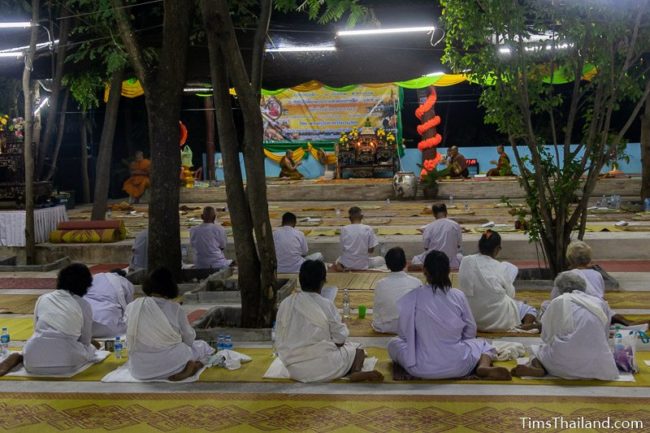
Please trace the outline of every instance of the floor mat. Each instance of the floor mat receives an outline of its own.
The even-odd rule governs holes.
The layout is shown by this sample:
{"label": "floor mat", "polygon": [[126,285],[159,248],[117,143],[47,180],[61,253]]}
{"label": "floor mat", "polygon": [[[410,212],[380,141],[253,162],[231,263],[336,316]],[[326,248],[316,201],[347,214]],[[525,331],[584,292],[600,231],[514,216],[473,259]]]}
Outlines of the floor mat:
{"label": "floor mat", "polygon": [[39,295],[0,295],[0,314],[32,314],[34,311],[34,307]]}
{"label": "floor mat", "polygon": [[[2,393],[0,397],[4,415],[0,421],[0,427],[18,432],[73,431],[170,432],[190,431],[249,432],[301,432],[336,433],[359,432],[379,433],[406,432],[418,433],[431,432],[502,432],[543,431],[521,423],[534,420],[551,422],[559,421],[602,420],[643,422],[645,426],[650,425],[650,411],[645,400],[628,398],[563,397],[473,396],[333,395],[291,395],[240,393],[232,394],[208,393],[158,394],[16,394]],[[544,431],[569,431],[561,428],[550,428]],[[633,431],[646,431],[639,427]]]}
{"label": "floor mat", "polygon": [[0,289],[56,289],[56,278],[0,278]]}

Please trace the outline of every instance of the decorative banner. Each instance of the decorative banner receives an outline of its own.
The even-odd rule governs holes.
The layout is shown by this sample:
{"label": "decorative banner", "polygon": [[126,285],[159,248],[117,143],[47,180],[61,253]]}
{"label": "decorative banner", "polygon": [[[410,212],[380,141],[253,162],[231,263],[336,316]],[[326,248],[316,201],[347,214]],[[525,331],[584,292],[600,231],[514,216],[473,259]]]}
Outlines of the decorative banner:
{"label": "decorative banner", "polygon": [[273,95],[264,95],[260,103],[264,122],[264,142],[273,142],[337,141],[342,131],[369,125],[372,129],[383,128],[397,135],[399,123],[400,91],[396,84],[376,86],[353,86],[342,91],[331,90],[323,86],[314,87],[310,90],[304,89],[299,90],[289,89]]}

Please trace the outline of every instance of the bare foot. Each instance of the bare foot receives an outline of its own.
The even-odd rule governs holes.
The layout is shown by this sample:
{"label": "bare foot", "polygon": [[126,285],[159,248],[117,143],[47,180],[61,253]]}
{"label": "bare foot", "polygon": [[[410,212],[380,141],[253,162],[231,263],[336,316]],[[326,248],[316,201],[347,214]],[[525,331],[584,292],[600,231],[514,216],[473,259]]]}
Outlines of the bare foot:
{"label": "bare foot", "polygon": [[193,361],[189,360],[182,371],[173,375],[168,378],[168,380],[173,381],[180,381],[191,377],[199,371],[203,366],[202,362],[197,361]]}
{"label": "bare foot", "polygon": [[512,375],[518,377],[530,376],[531,377],[541,377],[545,376],[545,371],[542,369],[530,366],[531,365],[518,365],[512,369],[511,372]]}
{"label": "bare foot", "polygon": [[378,371],[375,370],[367,372],[354,372],[348,376],[351,382],[381,382],[384,380],[384,376]]}
{"label": "bare foot", "polygon": [[0,376],[3,376],[10,372],[16,366],[23,362],[23,358],[22,354],[18,353],[11,353],[5,360],[0,363]]}
{"label": "bare foot", "polygon": [[480,379],[495,380],[511,380],[512,378],[510,372],[506,368],[502,367],[478,367],[476,370],[476,374]]}

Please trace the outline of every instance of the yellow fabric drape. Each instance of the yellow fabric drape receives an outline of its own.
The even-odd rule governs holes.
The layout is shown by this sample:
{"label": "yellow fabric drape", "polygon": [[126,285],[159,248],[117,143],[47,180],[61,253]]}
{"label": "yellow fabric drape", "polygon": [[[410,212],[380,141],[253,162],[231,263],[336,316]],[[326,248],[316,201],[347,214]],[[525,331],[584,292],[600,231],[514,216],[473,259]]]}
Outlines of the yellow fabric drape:
{"label": "yellow fabric drape", "polygon": [[[308,143],[308,150],[309,152],[316,161],[319,161],[318,149],[314,147],[311,143]],[[337,162],[337,158],[334,152],[329,154],[325,153],[326,157],[326,164],[334,164]]]}
{"label": "yellow fabric drape", "polygon": [[[284,153],[280,154],[276,154],[266,149],[264,149],[265,156],[269,159],[278,164],[285,155]],[[305,157],[306,153],[303,148],[298,148],[293,151],[293,158],[294,162],[301,161]]]}
{"label": "yellow fabric drape", "polygon": [[444,74],[435,82],[435,86],[450,86],[458,84],[467,81],[467,76],[463,74]]}

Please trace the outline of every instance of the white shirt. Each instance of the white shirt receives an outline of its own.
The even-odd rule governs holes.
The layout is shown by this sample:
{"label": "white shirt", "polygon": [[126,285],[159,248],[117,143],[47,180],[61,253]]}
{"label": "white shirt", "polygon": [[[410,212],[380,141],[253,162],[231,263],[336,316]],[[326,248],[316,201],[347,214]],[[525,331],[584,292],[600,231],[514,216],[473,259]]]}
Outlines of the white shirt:
{"label": "white shirt", "polygon": [[424,248],[426,252],[436,250],[444,252],[449,258],[451,268],[459,268],[460,262],[458,255],[462,241],[462,230],[460,225],[451,219],[445,218],[440,218],[430,223],[424,228],[423,233]]}
{"label": "white shirt", "polygon": [[277,259],[277,271],[280,273],[299,273],[300,267],[305,260],[304,257],[308,251],[308,247],[304,233],[290,226],[283,226],[273,231],[273,236]]}
{"label": "white shirt", "polygon": [[207,269],[211,268],[216,269],[224,268],[230,265],[230,261],[225,258],[223,251],[226,247],[227,241],[225,229],[219,223],[204,223],[190,229],[190,242],[195,254],[195,267],[202,269]]}
{"label": "white shirt", "polygon": [[403,271],[398,272],[392,272],[384,278],[378,281],[374,289],[373,319],[372,326],[376,331],[384,333],[398,333],[399,312],[397,306],[397,301],[403,296],[415,288],[422,286],[422,282],[419,279],[409,275]]}
{"label": "white shirt", "polygon": [[133,255],[131,260],[130,267],[133,269],[147,269],[148,253],[148,229],[145,229],[136,235],[133,245],[132,250]]}
{"label": "white shirt", "polygon": [[357,270],[365,270],[369,268],[369,255],[368,250],[377,246],[379,243],[372,227],[364,224],[355,223],[342,227],[340,235],[341,255],[338,262],[347,268]]}

